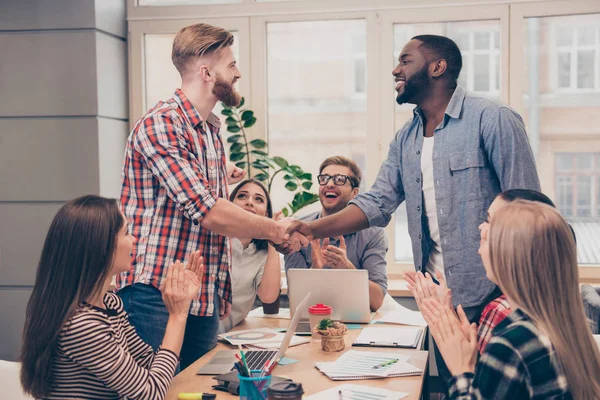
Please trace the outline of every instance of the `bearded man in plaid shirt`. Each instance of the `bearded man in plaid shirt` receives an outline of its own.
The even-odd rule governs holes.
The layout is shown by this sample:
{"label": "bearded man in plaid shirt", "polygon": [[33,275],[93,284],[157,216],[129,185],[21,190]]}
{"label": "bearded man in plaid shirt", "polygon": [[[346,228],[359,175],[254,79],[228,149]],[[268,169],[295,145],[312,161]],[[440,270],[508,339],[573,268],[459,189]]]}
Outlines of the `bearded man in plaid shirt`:
{"label": "bearded man in plaid shirt", "polygon": [[[193,251],[199,250],[204,258],[204,273],[201,289],[191,307],[187,321],[181,355],[182,370],[216,346],[218,322],[230,314],[232,297],[231,278],[231,249],[228,237],[249,237],[282,243],[290,236],[285,234],[291,219],[276,221],[249,213],[227,201],[227,185],[240,181],[245,172],[227,162],[220,133],[220,120],[211,112],[219,100],[229,106],[237,106],[242,98],[233,86],[241,76],[232,50],[233,36],[226,30],[206,24],[195,24],[178,31],[173,43],[172,60],[182,78],[182,85],[169,100],[157,104],[138,120],[128,139],[123,170],[121,205],[137,243],[130,270],[117,278],[117,288],[129,317],[139,336],[156,350],[161,344],[169,317],[159,290],[169,266],[177,260],[186,262]],[[293,234],[287,245],[297,248],[309,242],[301,235]]]}

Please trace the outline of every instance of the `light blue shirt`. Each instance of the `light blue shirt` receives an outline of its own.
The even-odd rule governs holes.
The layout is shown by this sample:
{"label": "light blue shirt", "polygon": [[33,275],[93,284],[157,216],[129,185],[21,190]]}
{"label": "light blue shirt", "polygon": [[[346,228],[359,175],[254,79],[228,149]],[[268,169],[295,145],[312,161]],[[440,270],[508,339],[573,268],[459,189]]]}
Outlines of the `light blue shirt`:
{"label": "light blue shirt", "polygon": [[[533,156],[522,119],[515,111],[500,102],[469,93],[458,85],[447,107],[443,120],[434,132],[433,165],[434,186],[441,246],[446,280],[452,291],[454,305],[461,304],[465,307],[477,306],[483,303],[496,287],[488,280],[478,251],[480,238],[478,227],[485,219],[489,205],[500,192],[514,188],[541,190]],[[421,159],[424,131],[422,112],[417,106],[414,115],[396,135],[390,145],[388,156],[382,165],[372,189],[350,201],[364,212],[371,226],[386,226],[399,205],[406,200],[408,224],[416,270],[424,270],[433,244],[429,236],[427,218],[423,210]]]}

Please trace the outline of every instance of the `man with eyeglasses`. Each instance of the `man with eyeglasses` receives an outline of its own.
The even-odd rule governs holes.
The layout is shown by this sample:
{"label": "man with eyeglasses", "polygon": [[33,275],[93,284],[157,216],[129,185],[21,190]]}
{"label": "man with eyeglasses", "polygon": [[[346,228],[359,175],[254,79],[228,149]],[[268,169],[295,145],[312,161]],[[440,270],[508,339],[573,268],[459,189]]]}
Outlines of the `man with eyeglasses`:
{"label": "man with eyeglasses", "polygon": [[[354,233],[337,237],[313,240],[308,247],[302,249],[297,253],[285,255],[285,265],[286,271],[290,268],[307,268],[364,269],[368,271],[369,281],[370,308],[373,312],[380,308],[387,290],[386,254],[388,249],[388,243],[383,228],[373,227]],[[352,199],[358,194],[361,180],[361,171],[355,162],[345,157],[338,156],[328,158],[320,165],[318,178],[319,188],[319,196],[322,207],[321,211],[310,214],[300,219],[307,222],[334,214],[345,208]]]}

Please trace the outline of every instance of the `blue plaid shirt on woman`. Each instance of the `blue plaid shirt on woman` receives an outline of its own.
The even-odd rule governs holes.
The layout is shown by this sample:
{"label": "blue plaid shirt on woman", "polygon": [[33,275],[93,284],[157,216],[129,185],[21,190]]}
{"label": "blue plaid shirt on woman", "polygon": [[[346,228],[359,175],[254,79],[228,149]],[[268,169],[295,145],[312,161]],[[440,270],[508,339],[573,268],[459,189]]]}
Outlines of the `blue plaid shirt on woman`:
{"label": "blue plaid shirt on woman", "polygon": [[566,378],[563,372],[554,349],[548,337],[541,332],[524,312],[517,309],[496,326],[493,332],[493,337],[487,345],[476,367],[475,373],[466,373],[455,376],[450,380],[449,394],[452,399],[572,399]]}

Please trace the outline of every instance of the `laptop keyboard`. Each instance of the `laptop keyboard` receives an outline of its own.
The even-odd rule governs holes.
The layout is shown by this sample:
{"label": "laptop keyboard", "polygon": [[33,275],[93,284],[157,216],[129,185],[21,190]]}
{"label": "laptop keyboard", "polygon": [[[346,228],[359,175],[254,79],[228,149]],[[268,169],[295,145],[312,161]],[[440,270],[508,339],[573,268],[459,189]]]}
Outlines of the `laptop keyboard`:
{"label": "laptop keyboard", "polygon": [[276,356],[279,350],[258,351],[248,351],[244,353],[245,355],[247,365],[250,370],[261,370],[264,366],[266,362]]}

